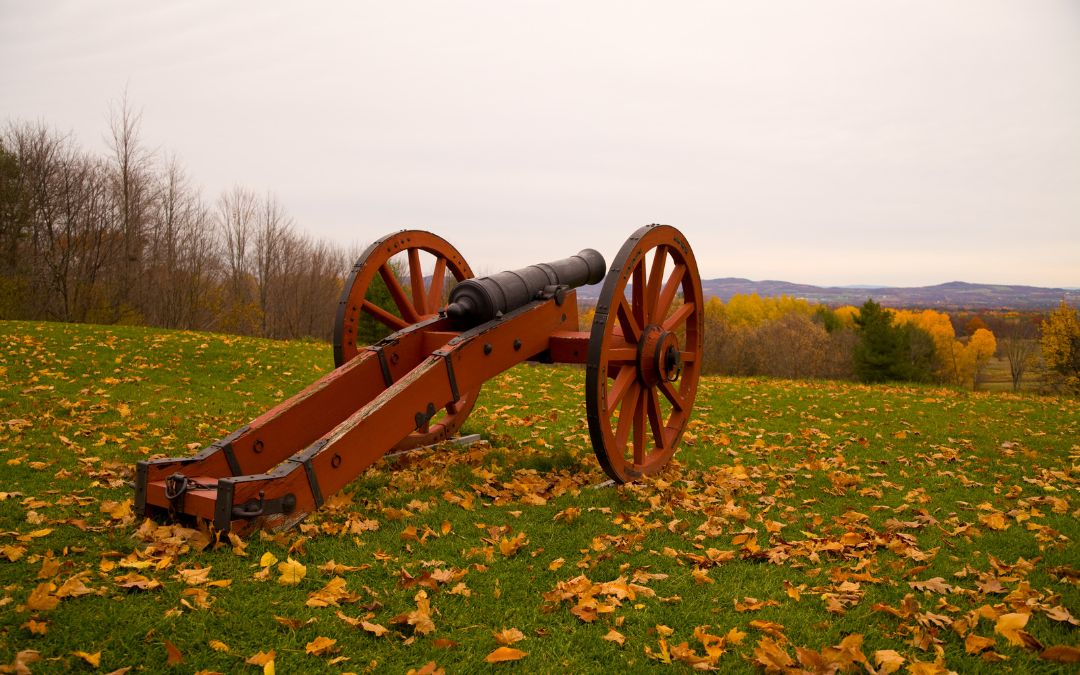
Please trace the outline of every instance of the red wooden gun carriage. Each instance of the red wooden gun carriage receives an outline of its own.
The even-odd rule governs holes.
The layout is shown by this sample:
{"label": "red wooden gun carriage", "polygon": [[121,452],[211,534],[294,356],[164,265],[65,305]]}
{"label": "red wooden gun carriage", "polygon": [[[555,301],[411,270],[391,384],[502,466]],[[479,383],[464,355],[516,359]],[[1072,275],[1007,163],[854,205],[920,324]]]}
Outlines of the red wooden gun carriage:
{"label": "red wooden gun carriage", "polygon": [[[334,341],[335,370],[193,457],[141,460],[136,468],[136,511],[150,515],[170,513],[210,521],[218,531],[289,527],[299,521],[388,452],[438,443],[453,436],[468,416],[485,381],[523,361],[585,364],[587,418],[593,447],[602,467],[614,481],[625,482],[659,471],[671,458],[689,420],[701,367],[703,306],[701,285],[693,252],[682,233],[668,225],[649,225],[638,230],[623,245],[606,275],[590,331],[580,330],[576,288],[605,278],[605,260],[591,248],[556,262],[476,279],[461,254],[444,239],[425,231],[405,230],[382,238],[367,248],[355,265],[339,302]],[[368,316],[393,332],[371,345],[359,344],[359,327]],[[381,303],[369,291],[378,277],[388,292]]]}

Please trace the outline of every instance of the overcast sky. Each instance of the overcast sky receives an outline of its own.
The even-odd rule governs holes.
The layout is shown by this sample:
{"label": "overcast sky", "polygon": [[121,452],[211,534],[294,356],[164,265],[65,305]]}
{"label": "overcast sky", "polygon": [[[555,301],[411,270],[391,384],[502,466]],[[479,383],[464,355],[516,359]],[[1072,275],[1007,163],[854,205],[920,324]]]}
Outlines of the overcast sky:
{"label": "overcast sky", "polygon": [[175,153],[210,201],[234,183],[275,194],[305,231],[346,244],[363,243],[401,227],[427,228],[454,242],[478,272],[492,272],[569,255],[586,246],[599,249],[610,262],[626,237],[642,224],[665,221],[685,231],[706,277],[732,276],[823,284],[923,285],[955,280],[1080,287],[1080,1],[1036,0],[601,2],[410,2],[100,1],[0,0],[0,120],[40,120],[75,135],[85,148],[104,152],[109,106],[124,94],[142,115],[142,138],[147,147]]}

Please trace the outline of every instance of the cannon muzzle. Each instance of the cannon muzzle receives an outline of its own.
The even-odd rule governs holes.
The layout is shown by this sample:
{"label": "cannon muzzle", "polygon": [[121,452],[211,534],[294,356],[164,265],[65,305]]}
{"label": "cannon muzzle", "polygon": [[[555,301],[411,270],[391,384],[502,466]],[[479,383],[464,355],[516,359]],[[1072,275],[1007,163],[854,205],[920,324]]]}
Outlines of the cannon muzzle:
{"label": "cannon muzzle", "polygon": [[446,314],[457,324],[463,326],[475,326],[493,319],[497,316],[521,307],[540,296],[545,290],[560,286],[572,288],[597,283],[604,278],[606,265],[602,255],[594,249],[585,249],[575,255],[554,262],[532,265],[518,270],[501,272],[489,276],[465,280],[455,285],[450,294]]}

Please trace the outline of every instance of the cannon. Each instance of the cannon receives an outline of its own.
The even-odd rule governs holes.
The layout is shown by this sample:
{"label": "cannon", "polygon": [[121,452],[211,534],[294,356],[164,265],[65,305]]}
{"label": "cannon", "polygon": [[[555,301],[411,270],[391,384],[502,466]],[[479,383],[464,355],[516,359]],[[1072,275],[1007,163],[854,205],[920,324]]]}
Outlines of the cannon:
{"label": "cannon", "polygon": [[[593,448],[602,468],[616,483],[628,482],[660,471],[672,457],[690,419],[700,373],[703,335],[702,289],[694,254],[682,233],[668,225],[648,225],[637,230],[621,248],[605,275],[604,257],[590,248],[562,260],[476,279],[458,249],[431,232],[405,229],[377,240],[360,255],[342,291],[335,322],[333,350],[336,367],[311,385],[191,457],[150,459],[136,463],[135,511],[150,516],[169,515],[209,522],[219,532],[288,528],[303,519],[385,454],[448,441],[467,419],[485,381],[524,361],[584,364],[587,420]],[[603,281],[590,330],[580,329],[576,288]],[[386,335],[366,344],[372,324]]]}

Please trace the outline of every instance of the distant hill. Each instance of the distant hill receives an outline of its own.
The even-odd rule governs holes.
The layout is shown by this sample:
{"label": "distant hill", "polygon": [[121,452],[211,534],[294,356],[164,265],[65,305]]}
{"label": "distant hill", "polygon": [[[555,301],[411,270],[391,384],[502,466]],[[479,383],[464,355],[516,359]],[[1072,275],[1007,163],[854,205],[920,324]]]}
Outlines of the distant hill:
{"label": "distant hill", "polygon": [[[978,284],[957,281],[924,287],[868,287],[864,286],[824,287],[773,280],[755,281],[739,278],[720,278],[701,281],[705,297],[715,296],[726,302],[735,294],[756,294],[765,297],[785,295],[827,305],[859,305],[871,298],[885,306],[913,308],[1042,310],[1054,308],[1064,299],[1071,304],[1080,303],[1080,290],[1016,285]],[[580,289],[579,296],[583,302],[593,303],[598,298],[601,284]]]}

